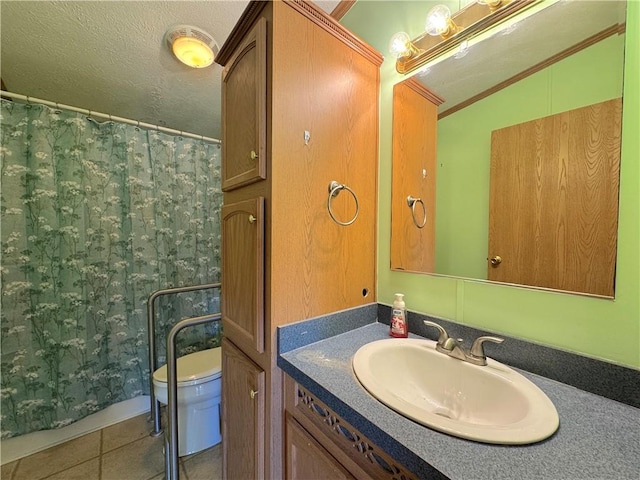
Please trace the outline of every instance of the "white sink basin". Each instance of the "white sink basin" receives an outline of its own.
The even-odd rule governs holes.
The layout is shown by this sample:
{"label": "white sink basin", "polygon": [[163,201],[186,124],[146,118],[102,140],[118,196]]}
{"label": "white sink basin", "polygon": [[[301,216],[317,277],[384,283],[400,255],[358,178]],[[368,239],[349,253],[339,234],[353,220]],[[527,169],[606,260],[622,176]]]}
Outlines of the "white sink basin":
{"label": "white sink basin", "polygon": [[559,420],[557,412],[552,402],[539,388],[523,376],[505,365],[487,358],[487,366],[477,366],[448,356],[435,350],[435,342],[423,339],[387,339],[370,343],[360,348],[353,357],[353,368],[357,378],[367,391],[378,400],[402,415],[428,427],[451,435],[481,442],[499,444],[527,444],[543,440],[552,435],[558,428]]}

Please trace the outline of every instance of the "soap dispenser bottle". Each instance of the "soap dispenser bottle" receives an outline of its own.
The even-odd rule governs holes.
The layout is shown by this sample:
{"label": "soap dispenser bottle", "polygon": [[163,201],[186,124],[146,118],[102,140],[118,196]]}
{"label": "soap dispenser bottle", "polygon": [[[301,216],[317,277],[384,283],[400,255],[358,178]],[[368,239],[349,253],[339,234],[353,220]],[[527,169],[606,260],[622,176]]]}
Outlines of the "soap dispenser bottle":
{"label": "soap dispenser bottle", "polygon": [[390,335],[397,338],[408,338],[408,327],[407,323],[405,303],[403,299],[404,295],[400,293],[397,293],[393,302],[390,329]]}

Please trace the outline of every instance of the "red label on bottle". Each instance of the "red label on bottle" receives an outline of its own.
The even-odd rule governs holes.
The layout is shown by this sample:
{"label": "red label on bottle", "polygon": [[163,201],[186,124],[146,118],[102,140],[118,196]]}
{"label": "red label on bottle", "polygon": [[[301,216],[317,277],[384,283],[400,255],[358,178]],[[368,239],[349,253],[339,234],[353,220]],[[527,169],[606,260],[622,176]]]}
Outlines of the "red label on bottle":
{"label": "red label on bottle", "polygon": [[407,337],[408,335],[406,322],[402,314],[402,310],[394,309],[392,312],[391,325],[390,334],[395,337]]}

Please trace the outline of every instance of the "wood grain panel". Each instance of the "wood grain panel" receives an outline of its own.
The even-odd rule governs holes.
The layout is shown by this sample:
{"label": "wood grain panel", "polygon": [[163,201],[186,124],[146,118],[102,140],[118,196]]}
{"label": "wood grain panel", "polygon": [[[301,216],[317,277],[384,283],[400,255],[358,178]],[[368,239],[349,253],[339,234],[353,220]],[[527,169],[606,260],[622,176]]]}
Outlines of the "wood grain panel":
{"label": "wood grain panel", "polygon": [[[224,119],[222,136],[223,140],[222,167],[222,190],[227,191],[266,178],[266,104],[267,98],[266,85],[267,27],[265,18],[261,18],[249,32],[246,39],[223,71],[222,94],[222,114]],[[252,152],[258,157],[252,158]]]}
{"label": "wood grain panel", "polygon": [[222,209],[222,249],[223,253],[222,266],[222,316],[225,335],[244,345],[254,349],[258,352],[264,352],[264,291],[263,287],[264,271],[264,197],[256,198],[226,205]]}
{"label": "wood grain panel", "polygon": [[[395,270],[433,272],[435,261],[435,223],[437,106],[443,101],[426,90],[420,84],[418,89],[413,85],[414,79],[394,85],[393,99],[392,189],[391,228],[391,268]],[[424,228],[418,228],[414,223],[411,209],[407,203],[408,195],[419,198],[423,201],[427,217]],[[418,225],[423,221],[423,212],[422,205],[416,205],[415,212]]]}
{"label": "wood grain panel", "polygon": [[[282,324],[375,301],[376,203],[377,166],[378,68],[332,35],[310,22],[301,22],[297,13],[286,4],[275,2],[274,7],[279,27],[273,38],[272,147],[272,185],[271,266],[271,294],[279,306],[271,312],[273,321]],[[328,187],[332,179],[347,185],[359,196],[359,217],[348,228],[332,222],[327,210]],[[354,215],[355,202],[344,190],[331,203],[338,219],[347,220]],[[310,132],[310,141],[305,145],[304,131]]]}
{"label": "wood grain panel", "polygon": [[303,387],[299,385],[290,377],[285,375],[284,383],[285,391],[285,403],[286,411],[314,438],[318,441],[323,448],[354,476],[359,479],[384,480],[413,480],[418,478],[410,472],[376,445],[368,438],[338,415]]}
{"label": "wood grain panel", "polygon": [[[223,414],[223,479],[264,479],[265,405],[265,372],[255,364],[227,338],[222,339],[222,367],[224,374],[222,378]],[[258,392],[252,398],[251,391]]]}
{"label": "wood grain panel", "polygon": [[489,280],[586,293],[610,297],[614,296],[615,262],[616,258],[622,99],[615,99],[498,130],[492,133],[489,244],[489,258],[499,254],[503,262],[496,268],[488,267]]}
{"label": "wood grain panel", "polygon": [[296,420],[287,415],[286,420],[286,480],[295,480],[330,479],[340,480],[355,479],[352,475],[347,472]]}

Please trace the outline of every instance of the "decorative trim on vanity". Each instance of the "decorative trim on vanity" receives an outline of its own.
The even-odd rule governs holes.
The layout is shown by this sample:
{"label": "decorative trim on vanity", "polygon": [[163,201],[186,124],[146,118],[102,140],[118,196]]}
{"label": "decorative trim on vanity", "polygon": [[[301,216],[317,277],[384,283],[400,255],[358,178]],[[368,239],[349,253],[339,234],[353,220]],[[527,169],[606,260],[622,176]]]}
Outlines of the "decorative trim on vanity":
{"label": "decorative trim on vanity", "polygon": [[417,477],[396,462],[381,449],[374,444],[366,437],[300,385],[295,382],[295,411],[300,413],[310,420],[354,461],[373,478],[379,480],[417,480]]}

